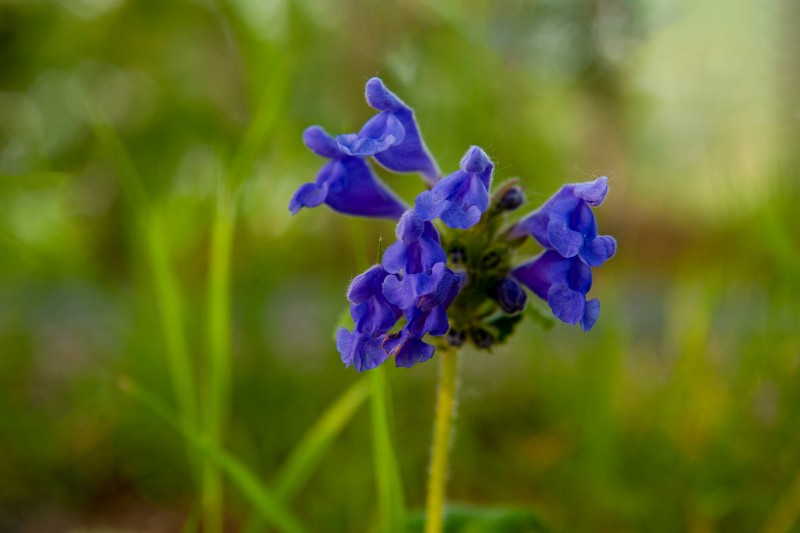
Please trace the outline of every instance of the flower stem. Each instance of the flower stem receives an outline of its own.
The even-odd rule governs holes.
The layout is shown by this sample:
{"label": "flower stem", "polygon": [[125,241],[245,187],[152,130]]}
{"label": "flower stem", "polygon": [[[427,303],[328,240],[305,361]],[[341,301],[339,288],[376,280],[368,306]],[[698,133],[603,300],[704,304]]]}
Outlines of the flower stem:
{"label": "flower stem", "polygon": [[455,410],[456,396],[457,366],[458,351],[454,349],[440,351],[441,370],[437,398],[436,412],[430,464],[428,478],[426,512],[426,533],[441,533],[443,526],[446,481],[448,470],[448,462],[449,452],[452,440],[452,424]]}

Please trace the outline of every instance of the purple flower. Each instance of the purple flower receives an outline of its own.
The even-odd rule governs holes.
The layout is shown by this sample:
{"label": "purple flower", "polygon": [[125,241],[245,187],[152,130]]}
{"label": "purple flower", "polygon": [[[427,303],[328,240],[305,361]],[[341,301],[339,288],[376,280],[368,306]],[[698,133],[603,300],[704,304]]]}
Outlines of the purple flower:
{"label": "purple flower", "polygon": [[387,276],[383,282],[383,294],[387,300],[401,309],[408,322],[406,327],[412,333],[419,336],[429,333],[435,336],[443,335],[449,328],[446,310],[458,293],[462,284],[462,277],[446,267],[444,261],[434,265],[430,273],[423,273],[408,275],[401,277],[395,275]]}
{"label": "purple flower", "polygon": [[345,153],[330,135],[318,126],[312,126],[305,130],[303,137],[306,146],[317,155],[330,159],[320,170],[314,183],[306,183],[299,188],[291,199],[289,206],[290,211],[295,215],[302,207],[316,207],[324,202],[337,212],[359,216],[398,219],[406,209],[402,201],[381,183],[365,160]]}
{"label": "purple flower", "polygon": [[429,273],[421,273],[403,276],[387,276],[383,283],[383,293],[387,300],[402,309],[407,322],[400,332],[387,336],[383,345],[385,350],[395,357],[396,367],[410,367],[417,363],[429,359],[435,353],[435,347],[422,341],[423,335],[441,336],[449,331],[447,309],[458,294],[463,284],[463,277],[446,267],[443,261],[434,265]]}
{"label": "purple flower", "polygon": [[[328,159],[313,183],[302,184],[289,203],[291,212],[325,203],[342,214],[397,219],[396,240],[385,250],[380,262],[353,279],[347,294],[354,325],[352,331],[343,327],[336,332],[336,345],[343,362],[359,371],[374,369],[392,356],[397,367],[410,367],[433,358],[436,348],[427,336],[448,336],[441,341],[456,347],[468,340],[481,350],[505,342],[522,318],[528,297],[523,285],[547,302],[557,319],[591,330],[599,316],[600,302],[585,299],[592,285],[592,267],[598,267],[616,253],[616,240],[599,234],[592,208],[602,204],[608,189],[607,178],[564,186],[540,208],[507,229],[510,214],[527,201],[517,179],[508,180],[490,197],[494,165],[483,149],[472,145],[461,159],[459,170],[443,178],[422,139],[412,110],[375,77],[366,85],[366,100],[379,113],[368,120],[358,133],[333,137],[316,125],[304,131],[304,142],[314,153]],[[366,158],[372,157],[387,169],[399,172],[421,172],[431,189],[418,194],[411,210],[376,177]],[[530,234],[546,249],[540,255],[512,269],[513,254]],[[448,259],[464,272],[448,268]],[[440,219],[444,225],[434,226],[435,219]]]}
{"label": "purple flower", "polygon": [[402,314],[401,309],[385,297],[383,293],[383,286],[387,277],[393,277],[380,265],[375,265],[354,279],[348,291],[347,297],[351,304],[351,314],[355,324],[356,330],[374,334],[381,334],[390,330],[395,324]]}
{"label": "purple flower", "polygon": [[616,253],[616,242],[613,237],[598,235],[596,220],[590,208],[601,204],[608,191],[607,178],[603,176],[591,182],[565,185],[539,209],[516,224],[510,233],[510,237],[514,238],[532,235],[543,247],[556,249],[560,255],[566,258],[577,256],[589,266],[598,267]]}
{"label": "purple flower", "polygon": [[371,78],[366,85],[366,99],[369,105],[380,112],[366,122],[358,134],[338,135],[337,140],[343,152],[349,155],[363,157],[372,156],[387,169],[399,172],[420,172],[429,182],[434,183],[440,178],[439,169],[429,153],[420,133],[415,119],[413,110],[388,89],[379,78]]}
{"label": "purple flower", "polygon": [[382,285],[389,274],[379,265],[375,265],[354,279],[348,291],[348,298],[351,303],[350,311],[355,325],[352,333],[342,326],[336,333],[337,348],[346,366],[353,365],[359,372],[377,367],[387,359],[388,355],[383,348],[383,343],[388,332],[402,315],[402,311],[383,296]]}
{"label": "purple flower", "polygon": [[416,274],[429,271],[435,264],[446,261],[447,257],[441,246],[438,233],[430,222],[424,222],[417,217],[413,210],[408,210],[401,218],[396,231],[397,240],[385,250],[382,260],[383,266],[390,273]]}
{"label": "purple flower", "polygon": [[460,170],[444,178],[433,186],[431,190],[425,191],[416,197],[414,211],[421,220],[428,221],[439,217],[449,228],[466,229],[475,225],[489,206],[489,190],[494,166],[485,152],[477,146],[473,146],[467,152],[460,162]]}
{"label": "purple flower", "polygon": [[584,331],[589,331],[599,316],[600,304],[597,299],[586,301],[586,293],[590,290],[592,283],[591,268],[577,257],[564,258],[556,250],[547,250],[532,260],[521,265],[512,270],[512,275],[538,296],[547,301],[555,316],[566,323],[575,324],[580,323]]}

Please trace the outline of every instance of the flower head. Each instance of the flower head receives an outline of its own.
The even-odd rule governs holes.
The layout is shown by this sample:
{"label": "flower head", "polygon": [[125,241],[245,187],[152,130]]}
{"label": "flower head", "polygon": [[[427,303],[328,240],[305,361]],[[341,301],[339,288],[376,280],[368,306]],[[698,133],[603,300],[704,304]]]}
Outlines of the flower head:
{"label": "flower head", "polygon": [[[616,241],[610,236],[600,235],[592,208],[601,204],[608,191],[607,178],[564,186],[535,212],[508,226],[508,217],[526,201],[518,179],[507,180],[490,196],[495,165],[481,147],[471,146],[461,160],[459,170],[442,178],[420,135],[413,111],[375,77],[366,86],[367,103],[379,111],[357,134],[338,135],[335,139],[317,126],[305,131],[303,140],[313,152],[329,160],[320,171],[315,182],[302,185],[289,203],[292,212],[324,203],[346,214],[397,219],[396,240],[384,251],[380,262],[355,278],[348,289],[353,329],[339,328],[335,340],[343,363],[362,371],[374,368],[392,357],[397,367],[410,367],[433,358],[438,345],[460,346],[469,340],[478,349],[487,350],[506,341],[524,316],[529,302],[525,287],[548,304],[556,318],[590,331],[599,317],[600,301],[586,298],[592,284],[592,270],[616,254]],[[392,171],[422,173],[431,188],[418,195],[410,210],[371,172],[368,156]],[[545,250],[537,256],[514,267],[515,250],[531,235]]]}

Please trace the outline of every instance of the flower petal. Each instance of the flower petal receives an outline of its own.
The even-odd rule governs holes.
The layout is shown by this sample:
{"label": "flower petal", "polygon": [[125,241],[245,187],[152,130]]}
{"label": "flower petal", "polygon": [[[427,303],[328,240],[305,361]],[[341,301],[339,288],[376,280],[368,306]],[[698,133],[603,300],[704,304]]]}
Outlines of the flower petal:
{"label": "flower petal", "polygon": [[600,205],[603,201],[608,191],[607,178],[603,176],[593,181],[564,185],[539,208],[519,221],[509,232],[509,238],[514,239],[524,237],[528,235],[533,236],[542,246],[550,247],[547,229],[550,221],[551,211],[557,203],[567,200],[581,200],[593,207]]}
{"label": "flower petal", "polygon": [[422,220],[415,214],[414,210],[409,210],[405,211],[398,224],[396,230],[396,234],[397,238],[406,243],[418,241],[423,234],[425,226]]}
{"label": "flower petal", "polygon": [[600,311],[600,303],[597,299],[593,299],[586,302],[584,314],[580,322],[583,330],[589,332],[598,319]]}
{"label": "flower petal", "polygon": [[610,236],[599,236],[583,246],[579,254],[581,259],[588,265],[592,267],[599,267],[615,254],[617,245],[615,239]]}
{"label": "flower petal", "polygon": [[363,273],[355,277],[351,283],[347,295],[348,300],[353,303],[360,303],[364,302],[375,295],[381,293],[383,281],[387,277],[388,273],[383,269],[381,265],[374,265]]}
{"label": "flower petal", "polygon": [[397,367],[404,367],[409,368],[414,366],[415,364],[429,360],[433,356],[435,349],[432,345],[425,343],[421,339],[410,334],[404,330],[396,334],[387,336],[383,343],[384,350],[390,355],[395,357],[395,363]]}
{"label": "flower petal", "polygon": [[366,83],[365,93],[366,99],[368,104],[375,109],[381,111],[395,111],[409,108],[405,103],[384,85],[383,81],[379,78],[373,77]]}
{"label": "flower petal", "polygon": [[402,309],[405,309],[413,305],[415,297],[408,276],[402,280],[392,274],[383,281],[382,292],[385,298],[391,303]]}
{"label": "flower petal", "polygon": [[348,367],[352,364],[355,368],[359,372],[376,368],[388,358],[388,354],[384,350],[382,346],[383,337],[373,337],[372,336],[349,332],[346,328],[340,328],[337,332],[337,349],[340,354],[342,362]]}
{"label": "flower petal", "polygon": [[550,288],[553,283],[552,279],[557,276],[566,271],[564,260],[556,251],[551,250],[542,253],[531,260],[513,269],[511,273],[513,277],[525,285],[535,294],[544,300],[547,300],[547,295]]}
{"label": "flower petal", "polygon": [[608,191],[608,179],[606,176],[602,176],[592,181],[572,184],[572,187],[574,196],[581,199],[591,206],[598,206],[603,202]]}
{"label": "flower petal", "polygon": [[311,151],[320,156],[330,159],[335,159],[343,155],[335,139],[320,126],[312,126],[303,131],[303,140],[305,144]]}
{"label": "flower petal", "polygon": [[413,110],[388,89],[379,78],[372,78],[366,84],[366,97],[368,104],[379,111],[391,113],[401,124],[404,132],[404,136],[401,141],[373,154],[376,160],[387,169],[399,172],[421,172],[429,182],[434,183],[441,177],[438,167],[429,152],[422,138],[414,116]]}
{"label": "flower petal", "polygon": [[302,207],[316,207],[323,203],[326,199],[328,194],[328,186],[326,182],[321,185],[313,183],[307,183],[300,186],[290,201],[289,208],[291,214],[296,214]]}
{"label": "flower petal", "polygon": [[436,183],[430,191],[425,191],[416,197],[414,210],[422,220],[431,220],[438,217],[451,228],[465,229],[474,226],[488,207],[489,197],[488,189],[490,185],[493,169],[493,165],[484,151],[476,146],[472,146],[461,160],[461,170],[454,172]]}
{"label": "flower petal", "polygon": [[399,240],[391,244],[384,252],[382,259],[382,265],[387,272],[394,274],[399,273],[405,269],[409,245]]}
{"label": "flower petal", "polygon": [[571,227],[572,215],[578,207],[581,202],[575,199],[569,199],[556,203],[552,208],[550,214],[550,220],[548,224],[548,238],[550,242],[550,247],[555,248],[563,257],[568,258],[573,257],[578,254],[584,242],[583,234]]}
{"label": "flower petal", "polygon": [[349,156],[333,163],[341,166],[337,175],[337,188],[330,184],[330,190],[325,202],[333,209],[342,213],[358,216],[397,219],[407,210],[403,202],[387,189],[377,178],[364,160]]}
{"label": "flower petal", "polygon": [[347,155],[365,157],[374,155],[401,143],[405,137],[405,131],[399,120],[392,113],[383,112],[371,118],[362,128],[358,134],[347,134],[337,136],[338,147]]}
{"label": "flower petal", "polygon": [[449,329],[449,324],[447,312],[443,306],[439,305],[433,308],[428,314],[425,320],[424,327],[425,332],[435,336],[440,336],[445,334]]}
{"label": "flower petal", "polygon": [[548,291],[547,301],[553,312],[556,317],[565,322],[571,324],[577,324],[583,317],[585,309],[585,295],[577,291],[571,290],[565,283],[553,284]]}

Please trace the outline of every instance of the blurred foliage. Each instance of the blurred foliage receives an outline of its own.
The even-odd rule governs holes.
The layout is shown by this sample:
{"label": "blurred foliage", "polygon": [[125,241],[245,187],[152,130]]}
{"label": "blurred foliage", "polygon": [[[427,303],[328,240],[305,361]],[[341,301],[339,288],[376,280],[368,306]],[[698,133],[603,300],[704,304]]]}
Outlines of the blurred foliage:
{"label": "blurred foliage", "polygon": [[[204,360],[206,281],[219,175],[242,181],[232,251],[232,388],[224,446],[268,481],[319,414],[358,378],[339,362],[330,333],[341,313],[346,283],[377,251],[378,235],[392,241],[392,224],[349,221],[323,208],[289,217],[286,203],[297,186],[313,177],[321,161],[303,148],[299,135],[311,123],[335,132],[355,131],[372,112],[363,102],[363,83],[376,74],[415,109],[427,142],[445,172],[453,169],[469,144],[483,145],[497,163],[497,179],[520,176],[534,205],[562,184],[605,174],[612,178],[609,199],[597,213],[604,231],[618,237],[619,255],[595,276],[594,294],[604,303],[599,323],[589,335],[559,323],[549,332],[528,323],[510,344],[492,354],[465,352],[450,487],[453,501],[489,508],[534,508],[545,522],[562,531],[799,531],[800,498],[800,228],[796,213],[800,196],[800,9],[796,1],[478,0],[351,1],[263,0],[0,0],[0,531],[100,530],[177,531],[195,511],[197,496],[181,436],[115,386],[125,376],[174,403],[141,200],[125,192],[125,173],[88,118],[83,97],[109,121],[141,175],[150,210],[163,216],[160,233],[179,284],[190,357]],[[290,507],[312,531],[364,531],[378,522],[369,413],[362,409],[336,439]],[[395,449],[409,507],[422,507],[437,365],[426,364],[409,371],[389,367]],[[249,522],[251,506],[228,486],[226,523],[233,532]],[[387,182],[408,200],[419,191],[420,180],[387,176]]]}

